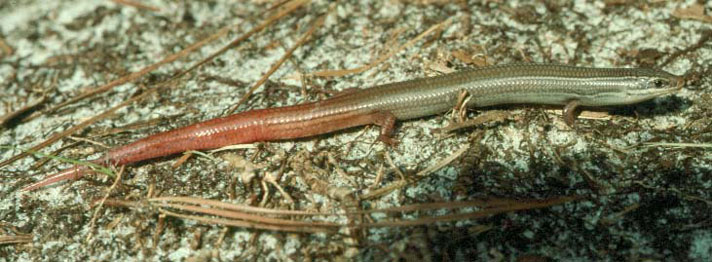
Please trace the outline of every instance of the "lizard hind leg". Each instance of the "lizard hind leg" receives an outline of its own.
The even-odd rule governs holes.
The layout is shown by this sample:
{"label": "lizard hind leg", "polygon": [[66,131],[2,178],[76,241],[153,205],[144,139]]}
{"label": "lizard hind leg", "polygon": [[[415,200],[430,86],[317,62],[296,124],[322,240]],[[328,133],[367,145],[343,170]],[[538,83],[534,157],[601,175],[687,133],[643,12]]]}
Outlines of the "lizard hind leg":
{"label": "lizard hind leg", "polygon": [[380,111],[372,114],[371,113],[372,123],[381,127],[381,131],[380,133],[379,140],[390,146],[394,147],[398,145],[398,140],[394,139],[393,136],[396,119],[395,115],[390,112],[384,111]]}
{"label": "lizard hind leg", "polygon": [[574,127],[577,112],[576,112],[578,107],[580,106],[580,101],[576,100],[570,100],[565,106],[563,110],[563,114],[564,120],[567,125],[571,127]]}

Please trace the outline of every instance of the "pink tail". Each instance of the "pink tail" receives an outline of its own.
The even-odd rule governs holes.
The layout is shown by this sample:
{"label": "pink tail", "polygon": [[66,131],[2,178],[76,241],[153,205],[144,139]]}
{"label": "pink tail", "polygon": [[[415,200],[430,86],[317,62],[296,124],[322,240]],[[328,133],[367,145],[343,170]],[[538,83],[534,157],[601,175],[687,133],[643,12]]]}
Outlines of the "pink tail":
{"label": "pink tail", "polygon": [[55,174],[49,176],[37,182],[23,188],[22,191],[29,191],[44,187],[52,184],[67,180],[73,180],[81,178],[89,169],[85,166],[74,166],[76,167],[69,168],[61,171]]}

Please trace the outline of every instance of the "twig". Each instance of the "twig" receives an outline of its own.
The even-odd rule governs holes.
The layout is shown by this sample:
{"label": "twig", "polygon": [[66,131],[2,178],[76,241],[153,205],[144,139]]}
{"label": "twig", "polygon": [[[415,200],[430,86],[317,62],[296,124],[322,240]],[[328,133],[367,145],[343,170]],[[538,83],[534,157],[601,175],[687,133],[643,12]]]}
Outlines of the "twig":
{"label": "twig", "polygon": [[440,129],[440,132],[445,133],[449,133],[460,129],[467,128],[479,125],[490,122],[499,122],[503,121],[508,118],[511,117],[512,113],[503,111],[488,111],[472,119],[466,121],[458,123],[452,123],[444,128]]}
{"label": "twig", "polygon": [[11,244],[30,243],[32,240],[32,235],[26,234],[20,234],[16,235],[0,235],[0,245]]}
{"label": "twig", "polygon": [[294,204],[295,201],[293,199],[283,188],[283,187],[279,185],[273,176],[267,176],[262,180],[265,181],[266,181],[276,188],[289,204]]}
{"label": "twig", "polygon": [[387,185],[383,187],[369,192],[361,196],[360,199],[364,200],[373,199],[382,196],[391,192],[392,191],[403,187],[419,180],[426,177],[432,173],[448,165],[453,161],[461,156],[465,152],[469,149],[469,144],[459,149],[451,155],[440,161],[434,165],[427,168],[417,173],[414,178],[411,178],[407,180],[400,180]]}
{"label": "twig", "polygon": [[[0,40],[0,50],[3,56],[9,56],[13,54],[14,52],[13,48],[6,43],[1,37]],[[0,58],[2,57],[1,55]]]}
{"label": "twig", "polygon": [[401,180],[405,180],[406,178],[405,174],[402,172],[394,162],[391,157],[389,151],[386,151],[385,154],[385,158],[387,161],[387,162],[391,167],[399,176]]}
{"label": "twig", "polygon": [[95,211],[90,222],[88,226],[89,230],[89,234],[87,236],[86,241],[88,242],[91,238],[93,235],[93,231],[92,229],[95,224],[97,219],[98,219],[99,213],[103,206],[105,202],[108,198],[111,193],[117,186],[122,177],[122,175],[124,171],[125,166],[122,165],[121,168],[117,174],[115,179],[113,183],[104,196],[95,207],[96,207]]}
{"label": "twig", "polygon": [[43,103],[47,100],[47,96],[42,96],[41,98],[29,103],[25,106],[12,112],[6,114],[2,116],[0,116],[0,127],[4,126],[6,124],[12,120]]}

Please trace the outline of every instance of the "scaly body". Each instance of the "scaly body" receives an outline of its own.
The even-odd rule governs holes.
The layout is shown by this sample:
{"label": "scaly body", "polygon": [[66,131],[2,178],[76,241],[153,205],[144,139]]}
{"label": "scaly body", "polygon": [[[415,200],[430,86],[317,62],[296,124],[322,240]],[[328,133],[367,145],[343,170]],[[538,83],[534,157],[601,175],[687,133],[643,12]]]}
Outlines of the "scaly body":
{"label": "scaly body", "polygon": [[[674,92],[683,86],[682,78],[661,70],[620,68],[591,68],[538,64],[512,64],[473,69],[440,76],[387,84],[342,94],[326,100],[285,107],[252,110],[225,117],[214,119],[150,136],[111,150],[94,163],[122,165],[187,151],[217,148],[233,144],[281,140],[319,135],[351,127],[372,124],[381,125],[381,139],[388,143],[393,142],[390,137],[395,121],[422,117],[442,113],[452,108],[458,101],[459,94],[466,91],[469,95],[467,106],[473,107],[506,104],[542,104],[565,105],[566,122],[572,125],[574,109],[578,106],[600,106],[623,105],[636,103]],[[83,166],[62,171],[23,189],[30,190],[65,180],[79,178],[86,170]]]}

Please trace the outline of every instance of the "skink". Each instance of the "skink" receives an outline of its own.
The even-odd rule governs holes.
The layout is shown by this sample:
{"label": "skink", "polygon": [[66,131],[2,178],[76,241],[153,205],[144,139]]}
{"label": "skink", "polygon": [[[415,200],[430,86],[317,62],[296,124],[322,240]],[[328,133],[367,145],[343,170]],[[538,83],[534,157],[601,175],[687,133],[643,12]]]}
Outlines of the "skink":
{"label": "skink", "polygon": [[[104,165],[122,165],[187,151],[219,148],[227,145],[308,137],[356,126],[373,124],[381,126],[380,139],[387,143],[394,143],[391,137],[395,121],[422,117],[446,112],[456,104],[461,93],[469,95],[466,106],[479,107],[506,104],[542,104],[565,105],[564,113],[567,123],[572,124],[574,119],[573,113],[578,106],[607,106],[632,104],[675,92],[683,87],[684,81],[681,77],[656,69],[630,68],[592,68],[545,64],[511,64],[472,69],[439,76],[387,84],[361,90],[346,92],[326,100],[284,107],[253,110],[215,119],[152,135],[129,144],[112,149],[102,157],[92,162]],[[79,178],[89,170],[84,166],[78,166],[60,172],[28,186],[22,190],[37,189],[60,181]]]}

